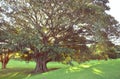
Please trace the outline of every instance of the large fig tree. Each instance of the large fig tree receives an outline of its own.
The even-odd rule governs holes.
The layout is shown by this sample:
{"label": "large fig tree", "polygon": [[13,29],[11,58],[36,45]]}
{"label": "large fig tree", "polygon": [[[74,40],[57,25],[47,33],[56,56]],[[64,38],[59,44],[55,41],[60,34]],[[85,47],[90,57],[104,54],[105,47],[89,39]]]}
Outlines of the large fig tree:
{"label": "large fig tree", "polygon": [[[113,35],[111,36],[116,35],[117,32],[116,27],[117,23],[114,19],[114,18],[109,15],[104,11],[109,10],[109,7],[105,4],[109,2],[106,0],[7,0],[2,2],[8,6],[4,7],[1,6],[1,9],[5,10],[9,10],[5,12],[2,15],[4,14],[6,16],[2,16],[10,19],[5,23],[4,30],[7,34],[7,43],[5,46],[9,47],[9,50],[26,52],[26,50],[24,50],[29,48],[32,52],[31,54],[27,55],[36,62],[36,66],[34,70],[34,72],[43,72],[47,71],[47,65],[46,67],[47,62],[52,61],[57,61],[62,60],[62,56],[61,53],[71,53],[72,55],[73,49],[78,50],[79,50],[79,46],[84,53],[87,50],[83,50],[87,42],[87,37],[96,42],[100,42],[104,41],[101,33],[106,32],[108,36]],[[86,38],[83,41],[85,42],[78,41],[84,39],[82,38]]]}

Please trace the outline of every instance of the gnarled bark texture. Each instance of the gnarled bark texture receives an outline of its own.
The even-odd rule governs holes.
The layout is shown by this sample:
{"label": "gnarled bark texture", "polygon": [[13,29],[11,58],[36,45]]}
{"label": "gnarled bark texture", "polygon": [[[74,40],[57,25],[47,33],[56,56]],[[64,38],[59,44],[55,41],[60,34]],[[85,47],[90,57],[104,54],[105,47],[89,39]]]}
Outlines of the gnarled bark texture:
{"label": "gnarled bark texture", "polygon": [[51,59],[46,57],[46,55],[44,54],[40,54],[36,56],[35,55],[35,59],[34,57],[36,64],[35,68],[33,72],[35,73],[40,72],[40,73],[45,72],[47,72],[48,71],[47,64],[50,60],[51,62]]}

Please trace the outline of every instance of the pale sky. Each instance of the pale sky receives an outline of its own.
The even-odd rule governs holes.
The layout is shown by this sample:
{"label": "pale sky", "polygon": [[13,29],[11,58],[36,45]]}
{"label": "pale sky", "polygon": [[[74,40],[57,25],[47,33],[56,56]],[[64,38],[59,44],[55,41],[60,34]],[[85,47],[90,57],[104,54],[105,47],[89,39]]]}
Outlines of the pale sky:
{"label": "pale sky", "polygon": [[[109,0],[110,3],[108,4],[110,7],[111,8],[109,12],[108,13],[112,15],[114,18],[115,16],[115,18],[120,24],[120,0]],[[120,38],[118,39],[117,39],[113,41],[116,45],[120,45]]]}
{"label": "pale sky", "polygon": [[110,7],[111,8],[109,13],[114,17],[115,17],[116,20],[119,21],[120,24],[120,0],[109,0],[110,3],[108,4]]}

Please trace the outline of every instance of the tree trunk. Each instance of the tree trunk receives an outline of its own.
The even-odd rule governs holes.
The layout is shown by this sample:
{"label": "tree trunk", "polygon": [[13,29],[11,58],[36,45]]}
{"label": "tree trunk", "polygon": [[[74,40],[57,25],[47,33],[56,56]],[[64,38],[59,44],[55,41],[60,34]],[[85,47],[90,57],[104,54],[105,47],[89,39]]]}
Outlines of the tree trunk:
{"label": "tree trunk", "polygon": [[47,62],[45,61],[44,60],[42,64],[43,70],[44,72],[48,71],[47,66]]}
{"label": "tree trunk", "polygon": [[7,64],[4,59],[2,62],[2,69],[6,69],[6,66]]}
{"label": "tree trunk", "polygon": [[43,70],[42,61],[39,59],[41,58],[37,58],[35,59],[36,63],[36,66],[33,72],[35,73],[39,72],[43,73],[41,72],[45,72]]}
{"label": "tree trunk", "polygon": [[36,66],[33,72],[34,73],[41,72],[39,73],[47,72],[48,71],[47,64],[49,61],[52,61],[50,60],[40,60],[40,58],[36,58],[35,61],[36,59]]}
{"label": "tree trunk", "polygon": [[37,59],[36,64],[36,66],[33,72],[35,73],[39,72],[42,73],[48,71],[47,66],[47,62],[43,61],[42,61],[39,59]]}
{"label": "tree trunk", "polygon": [[1,57],[2,69],[6,69],[6,67],[8,63],[9,59],[9,55],[7,54],[3,54]]}
{"label": "tree trunk", "polygon": [[46,58],[43,62],[43,70],[44,72],[48,71],[47,64],[49,62],[53,60],[50,58]]}
{"label": "tree trunk", "polygon": [[36,54],[35,58],[36,64],[36,66],[33,72],[35,73],[40,72],[40,73],[47,72],[48,71],[47,67],[47,63],[52,60],[49,58],[48,60],[46,53],[43,54]]}

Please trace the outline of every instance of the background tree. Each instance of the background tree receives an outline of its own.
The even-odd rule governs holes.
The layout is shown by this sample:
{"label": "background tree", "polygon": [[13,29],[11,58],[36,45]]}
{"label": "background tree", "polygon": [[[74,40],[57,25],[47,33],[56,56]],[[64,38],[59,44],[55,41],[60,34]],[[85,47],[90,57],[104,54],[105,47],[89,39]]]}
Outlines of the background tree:
{"label": "background tree", "polygon": [[8,23],[7,24],[7,20],[6,17],[4,13],[7,13],[5,9],[4,10],[5,7],[4,6],[0,6],[0,61],[2,64],[2,69],[6,68],[6,66],[8,62],[12,55],[11,52],[13,52],[9,49],[10,48],[6,46],[8,42],[8,37],[9,39],[8,34],[9,33],[6,27]]}

